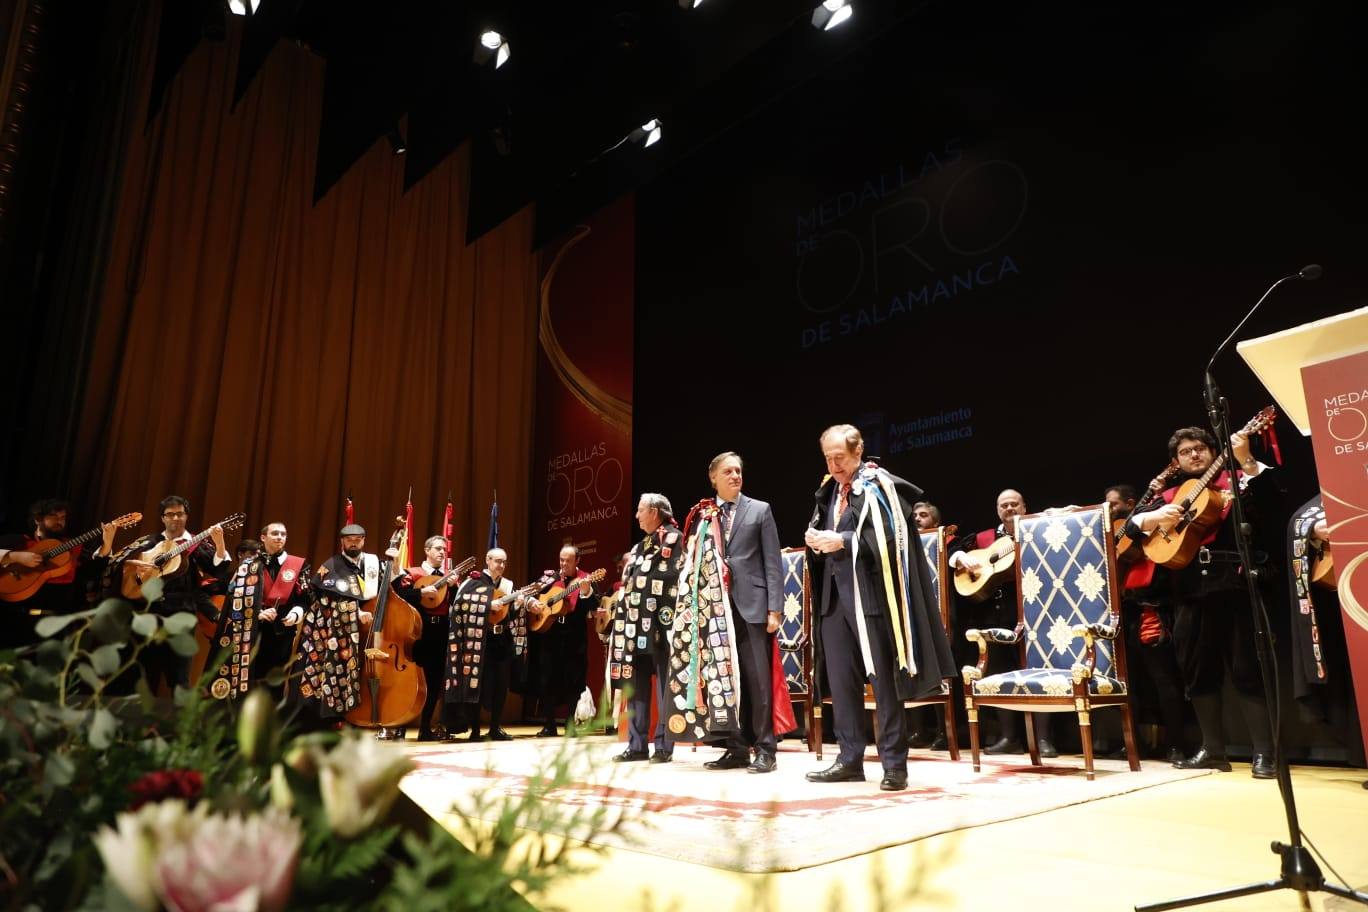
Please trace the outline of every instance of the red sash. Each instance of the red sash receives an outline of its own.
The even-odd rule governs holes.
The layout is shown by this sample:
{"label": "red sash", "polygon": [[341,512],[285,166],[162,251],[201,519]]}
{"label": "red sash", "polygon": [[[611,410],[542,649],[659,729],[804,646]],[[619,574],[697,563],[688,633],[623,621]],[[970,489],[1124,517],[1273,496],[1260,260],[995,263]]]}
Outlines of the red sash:
{"label": "red sash", "polygon": [[978,532],[975,537],[975,550],[986,548],[993,544],[999,537],[996,528]]}
{"label": "red sash", "polygon": [[[1141,559],[1127,568],[1123,585],[1123,590],[1142,588],[1148,586],[1152,583],[1156,565],[1148,559]],[[1141,547],[1133,543],[1132,547]]]}
{"label": "red sash", "polygon": [[[263,600],[266,606],[276,606],[282,604],[288,600],[299,580],[299,576],[304,563],[304,558],[296,555],[287,555],[274,579],[269,581],[268,585],[264,587]],[[270,574],[263,573],[268,579]]]}

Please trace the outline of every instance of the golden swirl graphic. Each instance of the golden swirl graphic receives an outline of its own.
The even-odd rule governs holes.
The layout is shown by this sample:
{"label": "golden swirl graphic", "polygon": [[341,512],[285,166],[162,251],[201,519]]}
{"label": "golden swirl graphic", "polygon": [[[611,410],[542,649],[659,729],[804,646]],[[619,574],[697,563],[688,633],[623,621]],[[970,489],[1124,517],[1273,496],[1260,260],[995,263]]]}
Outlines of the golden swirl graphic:
{"label": "golden swirl graphic", "polygon": [[1358,600],[1353,591],[1352,581],[1355,574],[1363,563],[1368,559],[1368,550],[1354,557],[1340,572],[1337,589],[1344,615],[1352,619],[1363,631],[1368,632],[1368,612]]}
{"label": "golden swirl graphic", "polygon": [[1352,442],[1361,438],[1368,429],[1368,418],[1360,409],[1346,406],[1339,409],[1341,414],[1352,412],[1358,415],[1360,422],[1360,428],[1350,436],[1340,436],[1333,427],[1335,418],[1327,419],[1326,428],[1331,437],[1340,442]]}
{"label": "golden swirl graphic", "polygon": [[558,341],[551,318],[550,299],[551,284],[565,254],[591,232],[590,226],[582,225],[577,227],[574,235],[557,251],[540,285],[539,341],[557,375],[569,391],[587,408],[611,426],[628,435],[632,432],[632,405],[604,390],[575,365]]}

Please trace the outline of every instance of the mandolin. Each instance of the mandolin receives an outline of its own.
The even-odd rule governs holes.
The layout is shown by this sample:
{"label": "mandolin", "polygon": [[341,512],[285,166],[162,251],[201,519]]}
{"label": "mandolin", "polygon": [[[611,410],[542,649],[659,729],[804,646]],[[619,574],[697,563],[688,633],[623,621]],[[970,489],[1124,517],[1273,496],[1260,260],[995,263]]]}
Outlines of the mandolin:
{"label": "mandolin", "polygon": [[[1145,556],[1156,564],[1175,569],[1185,567],[1194,559],[1210,531],[1218,525],[1224,515],[1228,492],[1212,492],[1208,486],[1220,473],[1224,465],[1224,451],[1217,453],[1208,469],[1198,478],[1186,480],[1174,495],[1172,502],[1183,510],[1182,518],[1173,526],[1156,528],[1143,544]],[[1273,405],[1262,410],[1241,429],[1242,434],[1253,434],[1265,429],[1273,423],[1277,413]]]}
{"label": "mandolin", "polygon": [[[1169,465],[1150,482],[1145,493],[1131,511],[1131,516],[1146,507],[1158,497],[1167,486],[1169,481],[1179,470],[1179,463],[1175,459],[1170,461]],[[1113,521],[1113,533],[1116,555],[1119,560],[1135,542],[1123,532],[1128,517],[1122,517]],[[1132,553],[1125,560],[1130,561],[1137,559],[1137,554]]]}
{"label": "mandolin", "polygon": [[245,514],[238,512],[210,526],[200,533],[185,541],[173,544],[164,540],[152,548],[131,558],[153,566],[135,566],[126,562],[122,570],[121,594],[129,600],[142,599],[142,587],[151,579],[174,574],[180,567],[182,554],[193,550],[209,538],[213,528],[217,526],[226,532],[239,528],[246,520]]}
{"label": "mandolin", "polygon": [[997,591],[1014,571],[1015,561],[1015,541],[1011,535],[999,538],[987,547],[963,552],[969,556],[976,557],[985,565],[977,571],[970,571],[962,567],[954,569],[954,586],[959,595],[973,602],[984,602]]}
{"label": "mandolin", "polygon": [[436,589],[434,593],[421,595],[421,604],[424,609],[433,610],[440,606],[445,596],[444,590],[453,583],[460,580],[476,566],[476,558],[472,556],[464,560],[450,571],[442,575],[427,575],[415,580],[414,586],[420,590],[430,586]]}
{"label": "mandolin", "polygon": [[602,580],[607,573],[602,567],[585,577],[573,580],[569,587],[562,587],[559,578],[544,597],[538,601],[542,608],[540,613],[534,612],[528,623],[532,632],[542,633],[549,629],[560,612],[566,598],[573,592],[577,591],[586,583],[595,583]]}
{"label": "mandolin", "polygon": [[[104,526],[98,526],[70,540],[50,539],[40,540],[23,549],[43,556],[43,562],[34,568],[17,565],[6,566],[0,574],[0,600],[11,602],[25,601],[33,595],[48,581],[66,574],[75,556],[73,552],[82,545],[101,536]],[[127,513],[110,522],[121,530],[136,525],[142,521],[142,513]]]}

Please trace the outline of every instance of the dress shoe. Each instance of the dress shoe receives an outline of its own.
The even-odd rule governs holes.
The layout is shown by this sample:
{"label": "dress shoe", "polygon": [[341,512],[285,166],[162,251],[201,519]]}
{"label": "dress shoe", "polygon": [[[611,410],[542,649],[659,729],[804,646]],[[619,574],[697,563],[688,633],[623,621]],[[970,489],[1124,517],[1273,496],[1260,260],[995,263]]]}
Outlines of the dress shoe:
{"label": "dress shoe", "polygon": [[649,759],[649,754],[645,751],[635,751],[628,749],[619,754],[612,757],[613,762],[618,763],[646,761]]}
{"label": "dress shoe", "polygon": [[457,733],[445,731],[439,735],[435,735],[435,740],[439,743],[452,743],[456,742],[460,739]]}
{"label": "dress shoe", "polygon": [[747,767],[748,772],[753,773],[768,773],[774,771],[777,766],[776,758],[771,754],[761,752],[757,752],[755,758]]}
{"label": "dress shoe", "polygon": [[933,741],[935,736],[930,732],[918,730],[911,733],[908,740],[910,748],[927,748]]}
{"label": "dress shoe", "polygon": [[1003,754],[1014,754],[1023,753],[1024,749],[1020,742],[1006,737],[1002,737],[992,744],[983,749],[983,753],[992,755]]}
{"label": "dress shoe", "polygon": [[1276,779],[1277,771],[1272,755],[1265,753],[1255,753],[1252,758],[1251,765],[1251,776],[1256,779]]}
{"label": "dress shoe", "polygon": [[1230,763],[1222,756],[1218,757],[1203,747],[1190,757],[1173,763],[1173,768],[1184,769],[1212,769],[1224,772],[1230,772],[1232,768]]}
{"label": "dress shoe", "polygon": [[907,786],[907,774],[906,770],[901,770],[894,769],[890,770],[885,770],[884,775],[880,783],[880,789],[884,791],[894,791],[905,790]]}
{"label": "dress shoe", "polygon": [[946,733],[942,732],[937,734],[935,738],[929,745],[929,749],[933,751],[946,751],[949,749],[948,740]]}
{"label": "dress shoe", "polygon": [[1048,739],[1041,738],[1037,740],[1038,751],[1041,758],[1055,758],[1060,754],[1054,744]]}
{"label": "dress shoe", "polygon": [[471,730],[464,740],[469,743],[488,740],[487,737],[481,735],[481,733],[477,730]]}
{"label": "dress shoe", "polygon": [[536,733],[535,737],[557,737],[559,733],[555,725],[546,725]]}
{"label": "dress shoe", "polygon": [[650,756],[649,763],[656,764],[667,763],[672,762],[672,752],[666,752],[658,750]]}
{"label": "dress shoe", "polygon": [[705,768],[715,770],[736,769],[750,766],[750,759],[747,752],[739,750],[728,749],[716,760],[705,762]]}
{"label": "dress shoe", "polygon": [[439,736],[434,731],[421,731],[417,737],[417,742],[433,742],[439,740]]}
{"label": "dress shoe", "polygon": [[854,781],[863,782],[866,778],[862,765],[849,765],[843,764],[838,760],[826,769],[807,773],[805,777],[808,781],[822,783]]}
{"label": "dress shoe", "polygon": [[1172,764],[1176,764],[1184,759],[1184,753],[1179,747],[1170,747],[1165,756],[1166,760]]}
{"label": "dress shoe", "polygon": [[495,741],[509,741],[513,740],[513,736],[501,728],[493,728],[489,733],[490,740]]}

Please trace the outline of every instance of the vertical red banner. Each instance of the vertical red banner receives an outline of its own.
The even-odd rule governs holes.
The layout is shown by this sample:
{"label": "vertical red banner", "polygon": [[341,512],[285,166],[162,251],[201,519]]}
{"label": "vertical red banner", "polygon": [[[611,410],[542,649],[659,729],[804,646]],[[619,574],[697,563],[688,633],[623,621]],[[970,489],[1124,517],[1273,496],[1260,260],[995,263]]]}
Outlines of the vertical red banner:
{"label": "vertical red banner", "polygon": [[[1368,608],[1368,494],[1368,350],[1300,368],[1301,372],[1316,463],[1338,580],[1338,589],[1357,705],[1361,714],[1368,710]],[[1362,725],[1365,751],[1368,751],[1368,725]]]}
{"label": "vertical red banner", "polygon": [[[528,566],[531,573],[556,566],[557,554],[565,543],[580,547],[582,569],[606,568],[605,590],[616,578],[613,557],[631,545],[635,506],[631,465],[634,322],[634,198],[629,196],[603,209],[556,244],[548,245],[542,267],[534,463]],[[602,689],[604,667],[602,648],[591,626],[585,631],[589,644],[588,683],[596,698]]]}

